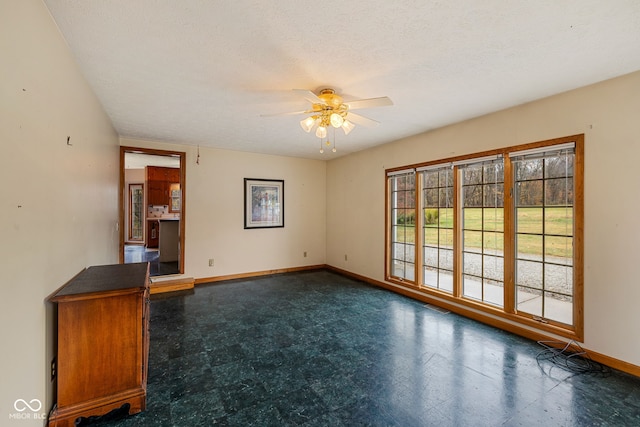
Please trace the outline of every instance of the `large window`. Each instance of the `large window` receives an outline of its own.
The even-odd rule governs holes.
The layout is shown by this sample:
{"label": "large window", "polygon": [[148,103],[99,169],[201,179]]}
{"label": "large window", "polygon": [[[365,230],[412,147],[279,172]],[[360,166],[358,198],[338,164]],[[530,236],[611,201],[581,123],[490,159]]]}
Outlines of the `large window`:
{"label": "large window", "polygon": [[413,281],[415,277],[415,199],[415,173],[412,171],[408,173],[401,172],[393,175],[389,178],[391,228],[390,230],[392,275],[398,279]]}
{"label": "large window", "polygon": [[454,256],[453,245],[454,234],[453,195],[453,175],[451,166],[444,167],[428,168],[420,172],[422,181],[421,204],[422,208],[423,248],[423,282],[425,286],[441,290],[453,294],[453,260]]}
{"label": "large window", "polygon": [[482,310],[499,313],[510,319],[575,338],[582,338],[582,294],[583,154],[584,135],[569,137],[443,160],[407,169],[387,171],[387,280]]}
{"label": "large window", "polygon": [[460,167],[459,173],[461,181],[462,253],[462,295],[468,298],[503,307],[504,293],[504,256],[503,252],[504,232],[504,203],[503,199],[504,185],[503,160],[498,160],[473,162]]}
{"label": "large window", "polygon": [[574,148],[570,146],[564,149],[552,148],[539,150],[532,152],[511,155],[514,169],[515,209],[516,231],[515,248],[516,263],[515,274],[517,311],[527,313],[538,319],[547,319],[571,325],[573,318],[572,306],[574,297],[573,280],[574,214]]}

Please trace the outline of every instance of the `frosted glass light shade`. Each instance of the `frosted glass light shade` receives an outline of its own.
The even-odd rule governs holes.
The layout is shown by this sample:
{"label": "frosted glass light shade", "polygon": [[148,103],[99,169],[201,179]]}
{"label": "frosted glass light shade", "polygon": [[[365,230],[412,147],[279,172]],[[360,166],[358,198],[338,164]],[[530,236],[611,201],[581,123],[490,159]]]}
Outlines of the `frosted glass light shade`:
{"label": "frosted glass light shade", "polygon": [[308,117],[299,122],[302,128],[305,132],[309,133],[313,127],[315,123],[315,121],[312,117]]}
{"label": "frosted glass light shade", "polygon": [[345,119],[341,126],[346,136],[347,135],[355,128],[355,125],[349,121]]}
{"label": "frosted glass light shade", "polygon": [[336,113],[332,113],[330,117],[330,121],[331,125],[335,128],[340,128],[343,124],[344,120],[342,116]]}
{"label": "frosted glass light shade", "polygon": [[319,138],[325,138],[327,134],[327,132],[326,127],[322,126],[319,126],[316,131],[316,136]]}

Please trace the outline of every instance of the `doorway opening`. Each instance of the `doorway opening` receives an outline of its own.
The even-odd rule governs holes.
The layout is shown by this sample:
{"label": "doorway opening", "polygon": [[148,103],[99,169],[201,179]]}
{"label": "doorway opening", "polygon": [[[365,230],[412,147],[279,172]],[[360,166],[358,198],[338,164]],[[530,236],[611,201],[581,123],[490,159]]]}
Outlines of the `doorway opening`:
{"label": "doorway opening", "polygon": [[119,214],[120,246],[119,257],[120,263],[150,262],[150,276],[184,274],[185,221],[185,176],[186,154],[182,152],[122,146],[120,150],[120,183]]}

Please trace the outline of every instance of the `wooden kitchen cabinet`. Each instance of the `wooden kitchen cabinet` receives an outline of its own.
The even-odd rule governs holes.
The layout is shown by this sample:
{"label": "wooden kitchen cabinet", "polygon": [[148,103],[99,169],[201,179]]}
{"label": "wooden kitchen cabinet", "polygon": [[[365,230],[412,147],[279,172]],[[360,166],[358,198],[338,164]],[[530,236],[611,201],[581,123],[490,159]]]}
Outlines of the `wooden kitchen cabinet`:
{"label": "wooden kitchen cabinet", "polygon": [[171,184],[180,183],[180,169],[174,168],[147,166],[146,171],[147,205],[171,205]]}
{"label": "wooden kitchen cabinet", "polygon": [[145,410],[149,338],[149,263],[134,263],[91,267],[81,272],[49,298],[57,307],[57,401],[49,416],[48,427],[72,427],[79,417],[101,416],[128,403],[130,415]]}
{"label": "wooden kitchen cabinet", "polygon": [[147,201],[148,205],[163,205],[167,204],[166,193],[166,186],[163,182],[159,181],[147,181]]}

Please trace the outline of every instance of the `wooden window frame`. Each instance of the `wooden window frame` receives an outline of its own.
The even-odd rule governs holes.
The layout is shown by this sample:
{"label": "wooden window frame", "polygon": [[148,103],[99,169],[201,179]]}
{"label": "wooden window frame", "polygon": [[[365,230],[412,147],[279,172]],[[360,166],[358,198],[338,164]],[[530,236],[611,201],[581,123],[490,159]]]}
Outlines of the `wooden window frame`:
{"label": "wooden window frame", "polygon": [[[571,339],[583,341],[584,335],[584,133],[558,138],[512,146],[504,148],[394,168],[386,170],[385,191],[385,281],[400,286],[487,314]],[[504,285],[504,307],[498,307],[462,297],[461,235],[460,184],[456,165],[454,169],[454,288],[453,294],[422,285],[423,243],[422,229],[423,225],[421,206],[422,179],[416,176],[415,267],[415,282],[400,280],[392,275],[391,262],[391,240],[389,175],[396,171],[411,169],[415,170],[431,166],[452,164],[463,161],[470,161],[493,155],[502,155],[504,162]],[[574,194],[573,213],[574,217],[573,248],[573,325],[568,325],[518,312],[515,306],[515,215],[513,195],[513,166],[508,153],[544,147],[553,150],[553,146],[570,142],[575,143],[574,154]]]}

